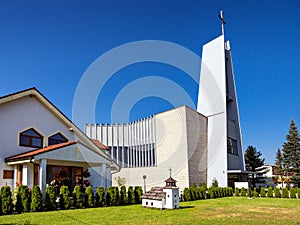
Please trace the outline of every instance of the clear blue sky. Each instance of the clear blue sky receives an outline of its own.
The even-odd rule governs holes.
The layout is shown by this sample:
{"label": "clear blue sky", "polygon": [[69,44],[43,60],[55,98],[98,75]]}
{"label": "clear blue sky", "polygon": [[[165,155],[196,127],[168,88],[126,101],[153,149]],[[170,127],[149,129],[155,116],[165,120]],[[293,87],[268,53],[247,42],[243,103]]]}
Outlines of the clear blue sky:
{"label": "clear blue sky", "polygon": [[[299,0],[281,1],[172,1],[139,1],[135,0],[121,1],[27,1],[1,0],[0,5],[0,75],[1,81],[0,96],[35,86],[67,116],[72,119],[72,104],[76,88],[81,77],[94,60],[109,50],[123,44],[143,40],[162,40],[176,43],[187,48],[201,57],[202,45],[220,35],[220,22],[217,16],[220,9],[223,9],[226,22],[226,37],[231,43],[240,111],[244,148],[251,144],[263,153],[267,163],[273,163],[277,148],[281,146],[287,133],[290,121],[292,117],[300,127],[300,68],[300,4]],[[105,86],[105,94],[99,94],[96,110],[97,123],[111,122],[109,114],[112,102],[121,87],[140,77],[158,74],[173,80],[189,90],[191,95],[197,98],[197,86],[174,68],[168,68],[158,63],[146,63],[128,66],[113,76]],[[130,120],[135,120],[173,107],[161,98],[143,98],[131,109]]]}

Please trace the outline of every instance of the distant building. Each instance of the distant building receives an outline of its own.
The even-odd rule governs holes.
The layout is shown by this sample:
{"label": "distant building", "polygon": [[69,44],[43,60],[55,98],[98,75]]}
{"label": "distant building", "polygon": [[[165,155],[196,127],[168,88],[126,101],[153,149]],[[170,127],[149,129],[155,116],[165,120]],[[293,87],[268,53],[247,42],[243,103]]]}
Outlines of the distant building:
{"label": "distant building", "polygon": [[147,192],[142,195],[142,206],[145,207],[153,208],[166,209],[176,209],[180,207],[179,202],[179,189],[176,185],[176,180],[175,180],[171,177],[164,181],[166,182],[166,186],[164,187],[155,187],[151,188],[151,190]]}

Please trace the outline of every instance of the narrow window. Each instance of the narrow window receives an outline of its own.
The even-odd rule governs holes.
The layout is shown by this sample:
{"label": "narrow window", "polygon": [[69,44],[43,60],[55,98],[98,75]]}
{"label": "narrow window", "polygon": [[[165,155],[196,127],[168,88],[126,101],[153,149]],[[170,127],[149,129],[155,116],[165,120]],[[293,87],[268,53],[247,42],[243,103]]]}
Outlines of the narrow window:
{"label": "narrow window", "polygon": [[32,128],[30,129],[29,129],[20,133],[19,140],[19,142],[20,146],[33,147],[37,147],[41,148],[43,144],[43,137],[39,134]]}
{"label": "narrow window", "polygon": [[57,133],[53,135],[48,138],[48,145],[50,145],[48,146],[53,145],[66,142],[68,141],[61,133]]}

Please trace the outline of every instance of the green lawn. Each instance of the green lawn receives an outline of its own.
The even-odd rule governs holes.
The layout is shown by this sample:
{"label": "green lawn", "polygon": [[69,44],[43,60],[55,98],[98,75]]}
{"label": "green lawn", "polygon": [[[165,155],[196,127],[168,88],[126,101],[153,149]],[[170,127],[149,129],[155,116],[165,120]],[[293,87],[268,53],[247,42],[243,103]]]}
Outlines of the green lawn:
{"label": "green lawn", "polygon": [[181,208],[176,210],[162,210],[143,208],[139,205],[88,209],[66,210],[37,213],[26,213],[18,215],[0,216],[0,224],[73,224],[143,224],[226,224],[237,224],[241,225],[246,224],[261,224],[265,225],[274,224],[300,224],[300,199],[273,199],[263,198],[249,199],[245,197],[229,197],[217,199],[202,200],[191,202],[184,202],[180,204]]}

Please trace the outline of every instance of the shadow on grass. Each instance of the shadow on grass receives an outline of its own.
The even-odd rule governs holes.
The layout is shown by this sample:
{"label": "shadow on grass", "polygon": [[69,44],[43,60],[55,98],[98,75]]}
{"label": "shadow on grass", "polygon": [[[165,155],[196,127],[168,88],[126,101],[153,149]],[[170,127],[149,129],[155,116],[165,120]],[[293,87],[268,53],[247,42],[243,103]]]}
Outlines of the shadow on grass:
{"label": "shadow on grass", "polygon": [[180,206],[179,209],[187,209],[194,208],[196,206]]}

